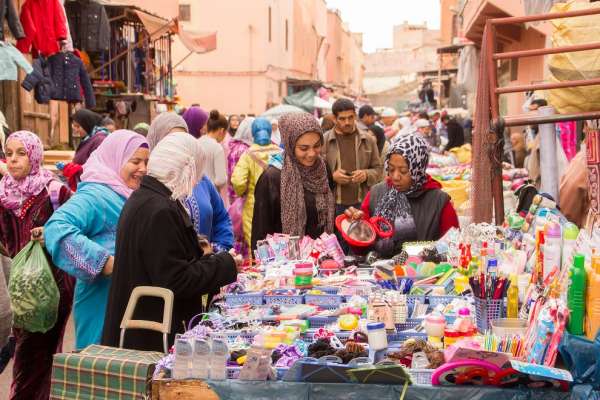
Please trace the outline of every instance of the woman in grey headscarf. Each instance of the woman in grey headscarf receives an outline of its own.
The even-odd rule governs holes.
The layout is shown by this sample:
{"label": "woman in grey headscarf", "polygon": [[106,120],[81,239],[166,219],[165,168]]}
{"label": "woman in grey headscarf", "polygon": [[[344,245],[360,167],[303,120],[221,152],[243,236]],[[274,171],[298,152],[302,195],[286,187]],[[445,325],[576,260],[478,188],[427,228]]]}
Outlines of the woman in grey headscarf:
{"label": "woman in grey headscarf", "polygon": [[252,128],[252,124],[256,118],[252,117],[246,117],[240,124],[233,138],[229,143],[227,166],[228,181],[228,191],[230,204],[233,204],[238,197],[235,192],[231,183],[231,177],[235,168],[241,157],[253,143]]}
{"label": "woman in grey headscarf", "polygon": [[162,139],[171,133],[178,132],[189,132],[187,124],[181,116],[174,112],[168,112],[166,113],[162,113],[153,120],[148,131],[147,139],[151,151]]}

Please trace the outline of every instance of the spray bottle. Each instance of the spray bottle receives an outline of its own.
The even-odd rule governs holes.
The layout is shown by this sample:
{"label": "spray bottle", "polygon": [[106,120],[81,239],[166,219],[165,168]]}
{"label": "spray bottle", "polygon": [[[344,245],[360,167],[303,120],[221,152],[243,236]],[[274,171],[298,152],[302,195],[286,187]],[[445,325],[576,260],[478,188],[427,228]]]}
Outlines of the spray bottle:
{"label": "spray bottle", "polygon": [[574,256],[574,261],[569,273],[569,283],[567,297],[567,302],[570,313],[567,328],[568,332],[574,335],[583,335],[584,331],[584,326],[586,290],[586,281],[585,258],[582,254],[578,254]]}

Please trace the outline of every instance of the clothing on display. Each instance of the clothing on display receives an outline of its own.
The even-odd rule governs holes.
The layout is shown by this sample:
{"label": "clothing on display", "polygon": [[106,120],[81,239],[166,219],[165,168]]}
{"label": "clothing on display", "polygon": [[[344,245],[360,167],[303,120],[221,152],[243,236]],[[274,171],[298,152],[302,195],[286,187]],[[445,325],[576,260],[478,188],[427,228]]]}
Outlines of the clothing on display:
{"label": "clothing on display", "polygon": [[110,46],[110,24],[108,16],[103,5],[95,1],[83,0],[85,1],[69,2],[65,5],[67,12],[71,33],[75,47],[80,49],[84,49],[89,52],[96,52],[109,50]]}
{"label": "clothing on display", "polygon": [[25,32],[25,37],[17,41],[17,48],[24,53],[32,53],[34,57],[40,54],[47,57],[60,52],[60,42],[66,40],[68,36],[66,17],[62,6],[58,0],[26,0],[22,6],[21,11],[20,19]]}
{"label": "clothing on display", "polygon": [[81,59],[71,52],[61,52],[48,58],[48,64],[50,69],[50,73],[54,84],[52,95],[52,100],[65,100],[69,102],[82,102],[81,89],[83,88],[87,108],[93,108],[96,104],[92,84]]}
{"label": "clothing on display", "polygon": [[25,33],[19,19],[19,14],[14,2],[14,0],[0,0],[0,41],[5,40],[4,29],[4,21],[6,20],[9,28],[13,36],[17,39],[21,39],[25,37]]}
{"label": "clothing on display", "polygon": [[25,58],[12,44],[4,42],[0,42],[0,81],[3,80],[16,81],[18,77],[18,67],[22,68],[27,74],[33,73],[33,68]]}
{"label": "clothing on display", "polygon": [[35,89],[34,96],[35,100],[40,104],[47,104],[51,101],[54,83],[51,77],[47,59],[40,57],[33,60],[33,71],[25,77],[21,85],[25,90],[30,91]]}

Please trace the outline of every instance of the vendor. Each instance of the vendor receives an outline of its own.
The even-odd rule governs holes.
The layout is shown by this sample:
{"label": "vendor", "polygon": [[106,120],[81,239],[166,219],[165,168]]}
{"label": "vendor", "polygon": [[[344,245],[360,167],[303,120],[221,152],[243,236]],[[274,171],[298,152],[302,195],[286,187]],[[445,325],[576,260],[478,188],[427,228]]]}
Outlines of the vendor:
{"label": "vendor", "polygon": [[[169,343],[173,343],[175,334],[183,332],[183,327],[196,315],[203,312],[202,294],[216,295],[222,286],[235,282],[241,259],[225,252],[214,255],[200,247],[188,213],[182,204],[192,193],[194,187],[203,175],[202,166],[203,155],[200,145],[192,136],[175,134],[166,136],[152,151],[148,164],[148,176],[143,178],[140,187],[125,204],[117,231],[115,263],[113,273],[113,283],[110,293],[102,341],[104,345],[119,347],[120,325],[132,291],[137,286],[152,286],[170,289],[174,294]],[[163,351],[162,334],[147,330],[131,330],[125,335],[124,348],[159,351]],[[139,300],[134,315],[135,319],[158,321],[163,313],[162,301],[155,298],[144,298]]]}
{"label": "vendor", "polygon": [[306,235],[316,238],[324,232],[333,233],[335,202],[332,190],[332,181],[325,162],[320,156],[323,145],[323,136],[318,121],[309,113],[302,114],[287,114],[278,119],[285,152],[283,164],[279,166],[270,165],[260,177],[255,188],[255,201],[251,240],[252,240],[252,249],[256,249],[256,242],[265,239],[268,234],[281,233],[302,237]]}
{"label": "vendor", "polygon": [[440,239],[450,228],[459,227],[458,217],[450,200],[450,196],[441,190],[441,185],[426,173],[429,157],[429,150],[427,142],[421,136],[410,134],[399,138],[391,147],[385,159],[385,167],[388,175],[385,181],[374,186],[367,195],[360,210],[349,208],[345,214],[350,218],[359,219],[371,216],[381,216],[394,225],[394,251],[399,252],[402,243],[409,241],[434,241]]}

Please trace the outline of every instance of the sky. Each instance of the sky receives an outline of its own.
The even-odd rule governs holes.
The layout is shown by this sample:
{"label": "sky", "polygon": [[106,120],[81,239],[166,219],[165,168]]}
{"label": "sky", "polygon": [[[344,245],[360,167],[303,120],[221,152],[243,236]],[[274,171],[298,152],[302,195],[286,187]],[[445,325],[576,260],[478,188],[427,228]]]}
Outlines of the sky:
{"label": "sky", "polygon": [[365,52],[373,52],[378,49],[392,47],[393,37],[393,26],[401,24],[405,21],[415,24],[421,24],[426,20],[428,28],[439,29],[440,21],[440,0],[326,0],[328,8],[341,10],[343,22],[348,23],[351,31],[364,33],[363,40],[363,47]]}

